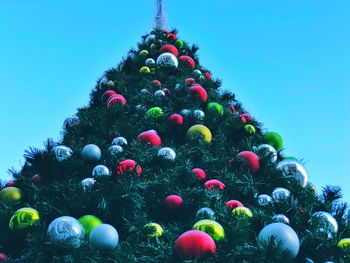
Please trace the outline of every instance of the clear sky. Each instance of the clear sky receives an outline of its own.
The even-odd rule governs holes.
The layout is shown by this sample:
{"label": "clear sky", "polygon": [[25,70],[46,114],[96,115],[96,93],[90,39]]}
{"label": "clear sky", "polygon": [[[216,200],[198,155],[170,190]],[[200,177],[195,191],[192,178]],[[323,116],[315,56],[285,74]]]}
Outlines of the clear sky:
{"label": "clear sky", "polygon": [[[167,9],[170,25],[179,29],[181,38],[199,45],[201,63],[212,71],[215,77],[223,79],[223,88],[233,91],[248,111],[268,128],[281,134],[285,142],[285,154],[305,159],[311,180],[319,188],[327,184],[342,185],[346,200],[350,201],[350,141],[349,137],[350,121],[350,0],[286,0],[282,1],[270,0],[167,0]],[[31,146],[43,147],[43,141],[50,137],[57,139],[64,119],[75,112],[77,108],[87,104],[90,91],[105,70],[116,65],[131,47],[135,47],[141,36],[151,29],[154,10],[154,0],[121,1],[117,0],[85,1],[81,0],[1,0],[0,9],[0,178],[4,178],[9,167],[19,168],[24,150]]]}

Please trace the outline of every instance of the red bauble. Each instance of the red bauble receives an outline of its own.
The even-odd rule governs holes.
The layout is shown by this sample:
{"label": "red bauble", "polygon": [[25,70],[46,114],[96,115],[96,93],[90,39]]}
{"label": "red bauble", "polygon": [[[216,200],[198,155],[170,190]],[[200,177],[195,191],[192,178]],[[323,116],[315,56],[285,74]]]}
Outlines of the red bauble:
{"label": "red bauble", "polygon": [[41,176],[38,174],[37,174],[33,176],[32,179],[33,182],[38,185],[41,184],[42,180]]}
{"label": "red bauble", "polygon": [[126,172],[136,171],[137,175],[140,176],[142,172],[142,170],[141,166],[137,165],[137,163],[133,160],[129,159],[125,159],[127,160],[122,161],[119,163],[117,168],[116,171],[117,174],[120,175],[124,174]]}
{"label": "red bauble", "polygon": [[11,187],[15,186],[15,181],[10,181],[6,183],[5,187]]}
{"label": "red bauble", "polygon": [[170,33],[167,29],[164,29],[163,32],[167,35]]}
{"label": "red bauble", "polygon": [[204,74],[207,79],[211,79],[212,77],[212,75],[208,72],[207,72]]}
{"label": "red bauble", "polygon": [[236,113],[237,112],[236,108],[232,105],[230,105],[230,110],[231,108],[232,113]]}
{"label": "red bauble", "polygon": [[204,185],[208,190],[212,190],[216,188],[219,188],[220,190],[224,190],[225,186],[225,184],[224,184],[220,181],[216,179],[214,179],[207,181]]}
{"label": "red bauble", "polygon": [[3,261],[7,260],[7,255],[3,253],[0,253],[0,260]]}
{"label": "red bauble", "polygon": [[167,36],[168,39],[171,40],[175,40],[177,37],[175,33],[169,33]]}
{"label": "red bauble", "polygon": [[124,105],[126,104],[126,100],[125,99],[122,95],[118,94],[117,94],[110,96],[107,102],[107,107],[110,108],[117,104],[121,104]]}
{"label": "red bauble", "polygon": [[185,81],[185,83],[190,84],[194,84],[196,82],[194,78],[186,78]]}
{"label": "red bauble", "polygon": [[246,123],[247,121],[245,117],[241,116],[241,119],[242,123]]}
{"label": "red bauble", "polygon": [[162,89],[165,94],[169,94],[170,92],[168,88],[164,88]]}
{"label": "red bauble", "polygon": [[226,205],[228,208],[229,209],[232,211],[234,209],[238,207],[244,207],[242,203],[236,200],[231,200],[227,202],[226,201]]}
{"label": "red bauble", "polygon": [[188,56],[181,56],[180,55],[179,60],[184,62],[189,66],[193,68],[194,68],[196,64],[195,63],[194,59]]}
{"label": "red bauble", "polygon": [[241,151],[237,156],[245,160],[246,161],[248,166],[252,172],[255,172],[259,170],[260,166],[260,161],[258,156],[254,153],[250,151]]}
{"label": "red bauble", "polygon": [[102,94],[101,99],[103,103],[106,103],[110,97],[117,94],[114,90],[108,90],[106,91]]}
{"label": "red bauble", "polygon": [[167,209],[176,209],[182,207],[183,203],[183,199],[179,196],[177,195],[170,195],[166,197],[164,201],[164,204]]}
{"label": "red bauble", "polygon": [[161,86],[161,82],[158,80],[153,80],[153,84],[156,86]]}
{"label": "red bauble", "polygon": [[146,132],[142,132],[139,136],[138,134],[138,138],[141,142],[149,144],[155,146],[160,146],[161,144],[161,138],[155,132],[151,131],[144,131]]}
{"label": "red bauble", "polygon": [[252,119],[251,115],[247,113],[243,113],[242,115],[241,113],[241,117],[243,117],[247,119],[248,120],[252,120]]}
{"label": "red bauble", "polygon": [[207,93],[205,89],[201,86],[198,84],[194,84],[196,85],[191,86],[189,90],[190,90],[190,92],[198,97],[202,102],[206,102],[207,98]]}
{"label": "red bauble", "polygon": [[184,121],[182,116],[179,114],[172,114],[168,119],[169,122],[174,125],[182,125]]}
{"label": "red bauble", "polygon": [[205,171],[200,168],[195,168],[192,170],[192,174],[193,173],[198,176],[198,177],[200,180],[204,180],[206,179],[206,175]]}
{"label": "red bauble", "polygon": [[169,52],[176,56],[176,58],[179,54],[178,50],[175,46],[170,44],[165,44],[167,45],[162,46],[159,51],[161,53]]}
{"label": "red bauble", "polygon": [[179,258],[184,260],[195,259],[202,259],[208,256],[214,255],[216,252],[216,245],[214,239],[206,233],[201,231],[195,230],[190,230],[180,235],[175,242],[173,250],[175,255]]}

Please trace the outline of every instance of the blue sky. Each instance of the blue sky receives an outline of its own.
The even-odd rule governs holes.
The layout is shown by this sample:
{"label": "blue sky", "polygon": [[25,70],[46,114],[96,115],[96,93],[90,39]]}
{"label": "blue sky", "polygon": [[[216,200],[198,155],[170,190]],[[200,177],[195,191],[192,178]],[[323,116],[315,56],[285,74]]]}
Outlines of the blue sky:
{"label": "blue sky", "polygon": [[[263,123],[267,129],[277,131],[284,137],[286,154],[305,159],[311,180],[319,188],[327,184],[341,185],[344,190],[345,198],[350,201],[350,141],[349,137],[350,119],[350,15],[350,1],[346,0],[286,0],[282,1],[268,0],[221,0],[211,1],[203,0],[181,1],[167,0],[167,9],[170,25],[179,29],[181,38],[199,45],[201,63],[213,71],[214,76],[223,80],[223,88],[233,91],[249,112]],[[9,167],[19,168],[24,150],[30,146],[42,147],[47,137],[57,138],[64,119],[75,112],[77,108],[87,104],[90,91],[105,70],[116,65],[131,47],[135,47],[141,36],[151,29],[154,10],[154,0],[119,1],[115,0],[94,1],[70,0],[2,0],[0,11],[0,114],[1,121],[0,138],[1,157],[0,166],[0,178],[4,178]]]}

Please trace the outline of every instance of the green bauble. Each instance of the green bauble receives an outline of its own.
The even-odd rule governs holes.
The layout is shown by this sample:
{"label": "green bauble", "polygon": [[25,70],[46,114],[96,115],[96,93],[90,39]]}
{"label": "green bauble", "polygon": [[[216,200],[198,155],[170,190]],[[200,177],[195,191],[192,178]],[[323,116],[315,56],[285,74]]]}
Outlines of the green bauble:
{"label": "green bauble", "polygon": [[208,111],[214,112],[220,116],[223,116],[224,112],[222,105],[218,103],[214,102],[210,102],[207,107],[208,109]]}
{"label": "green bauble", "polygon": [[0,202],[1,202],[7,206],[12,206],[22,201],[22,193],[20,189],[16,187],[6,187],[0,191]]}
{"label": "green bauble", "polygon": [[274,147],[277,150],[275,151],[279,151],[281,150],[283,146],[283,142],[282,138],[278,133],[274,132],[267,132],[263,137],[265,143],[270,145]]}
{"label": "green bauble", "polygon": [[218,242],[224,239],[225,235],[225,232],[222,226],[217,222],[213,220],[209,220],[205,219],[205,220],[198,221],[193,227],[193,230],[198,230],[206,233],[212,237],[216,242]]}
{"label": "green bauble", "polygon": [[151,72],[150,68],[146,66],[145,66],[140,69],[140,73],[145,74],[150,74]]}
{"label": "green bauble", "polygon": [[146,56],[144,57],[148,56],[149,52],[146,50],[141,50],[139,54],[142,56]]}
{"label": "green bauble", "polygon": [[340,250],[347,254],[350,254],[350,238],[343,238],[345,239],[341,239],[338,243],[338,245],[337,245]]}
{"label": "green bauble", "polygon": [[150,46],[150,49],[153,50],[157,50],[158,48],[156,44],[154,43],[153,42]]}
{"label": "green bauble", "polygon": [[253,217],[253,214],[249,208],[243,207],[236,207],[236,208],[232,210],[232,215],[238,218],[244,219]]}
{"label": "green bauble", "polygon": [[157,118],[162,117],[164,114],[163,110],[159,107],[153,107],[149,109],[146,114],[147,114],[148,117]]}
{"label": "green bauble", "polygon": [[255,134],[256,130],[254,126],[250,124],[246,125],[244,126],[246,127],[244,127],[247,133],[251,135]]}
{"label": "green bauble", "polygon": [[107,86],[112,87],[116,86],[115,85],[115,83],[111,80],[107,82]]}
{"label": "green bauble", "polygon": [[14,213],[10,220],[9,224],[9,228],[12,230],[18,230],[27,228],[33,225],[37,222],[38,222],[40,218],[37,210],[30,208],[21,208]]}
{"label": "green bauble", "polygon": [[84,229],[85,235],[90,235],[91,231],[97,226],[102,224],[102,221],[98,218],[96,216],[90,215],[86,215],[79,218],[79,220],[80,224],[82,225]]}
{"label": "green bauble", "polygon": [[177,41],[176,39],[176,44],[178,47],[179,48],[183,48],[184,46],[184,41],[179,39]]}
{"label": "green bauble", "polygon": [[156,223],[149,223],[144,226],[144,230],[146,233],[148,237],[159,237],[163,236],[164,232],[163,228],[160,225]]}

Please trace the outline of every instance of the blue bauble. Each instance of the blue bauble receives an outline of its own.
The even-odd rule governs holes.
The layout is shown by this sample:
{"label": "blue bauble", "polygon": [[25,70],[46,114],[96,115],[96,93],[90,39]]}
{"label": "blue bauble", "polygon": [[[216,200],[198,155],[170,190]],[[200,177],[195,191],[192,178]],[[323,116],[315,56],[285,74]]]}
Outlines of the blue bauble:
{"label": "blue bauble", "polygon": [[274,240],[279,244],[282,251],[281,252],[285,252],[293,260],[297,255],[299,251],[300,245],[299,239],[295,231],[289,226],[285,224],[281,223],[273,223],[264,227],[260,232],[258,236],[258,243],[264,246],[268,245],[270,239],[273,237],[275,238]]}
{"label": "blue bauble", "polygon": [[93,248],[106,250],[112,250],[116,248],[118,244],[119,238],[119,236],[117,230],[112,226],[108,224],[101,224],[93,229],[91,232],[89,237],[91,245]]}
{"label": "blue bauble", "polygon": [[82,152],[81,152],[84,159],[91,162],[95,162],[99,160],[101,157],[101,151],[99,147],[97,145],[93,144],[89,144],[83,147]]}
{"label": "blue bauble", "polygon": [[215,213],[212,209],[207,207],[202,207],[204,208],[199,209],[196,214],[196,218],[199,219],[206,219],[215,220]]}

